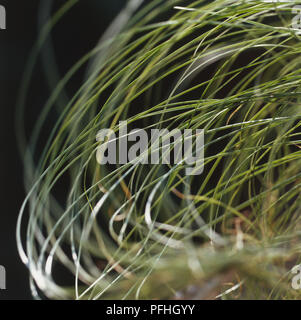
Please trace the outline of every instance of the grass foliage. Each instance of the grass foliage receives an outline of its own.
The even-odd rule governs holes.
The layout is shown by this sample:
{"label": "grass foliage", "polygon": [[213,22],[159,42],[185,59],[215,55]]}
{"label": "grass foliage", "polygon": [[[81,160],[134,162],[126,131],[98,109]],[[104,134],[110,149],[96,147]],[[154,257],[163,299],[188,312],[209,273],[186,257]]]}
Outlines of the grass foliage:
{"label": "grass foliage", "polygon": [[[29,147],[24,152],[28,195],[19,214],[17,237],[20,255],[30,271],[33,295],[38,298],[42,293],[50,298],[89,299],[172,299],[189,297],[199,299],[219,298],[226,299],[299,299],[301,294],[291,287],[291,268],[300,262],[301,189],[301,37],[292,26],[292,7],[301,1],[287,2],[229,0],[221,1],[191,1],[151,0],[137,10],[139,1],[131,1],[94,49],[82,58],[57,84],[43,110],[29,141],[19,141]],[[131,128],[205,129],[205,171],[199,176],[185,176],[186,164],[170,165],[149,165],[133,164],[100,166],[96,161],[96,133],[103,128],[117,129],[121,120],[127,120]],[[24,110],[27,86],[39,51],[52,28],[77,1],[68,1],[43,29],[28,66],[20,99],[20,116]],[[61,93],[78,70],[84,66],[89,71],[83,84],[74,96],[61,106]],[[41,134],[53,111],[58,116],[47,141],[41,141]],[[70,283],[62,283],[58,275],[62,272],[72,276]],[[21,236],[21,227],[27,224],[26,236]],[[44,146],[42,154],[37,148],[42,142]]]}

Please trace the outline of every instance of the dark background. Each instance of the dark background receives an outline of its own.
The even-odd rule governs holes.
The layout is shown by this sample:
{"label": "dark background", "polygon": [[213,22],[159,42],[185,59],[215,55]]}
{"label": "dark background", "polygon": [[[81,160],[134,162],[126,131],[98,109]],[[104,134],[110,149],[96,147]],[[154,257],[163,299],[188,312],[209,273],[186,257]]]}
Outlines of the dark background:
{"label": "dark background", "polygon": [[[23,167],[16,140],[16,131],[15,118],[17,97],[26,63],[32,47],[37,39],[39,28],[39,19],[43,21],[41,14],[41,7],[50,6],[52,13],[65,3],[65,0],[25,0],[0,0],[0,5],[6,6],[7,18],[7,30],[0,30],[0,90],[1,104],[0,127],[1,155],[0,160],[1,176],[0,193],[1,197],[0,218],[0,264],[6,268],[7,276],[7,290],[0,290],[0,300],[7,299],[31,299],[27,270],[19,258],[16,246],[15,233],[18,212],[25,196],[23,185]],[[52,39],[58,70],[61,77],[80,57],[95,46],[105,28],[126,2],[122,0],[80,0],[78,4],[69,11],[53,30]],[[30,132],[36,116],[43,106],[51,91],[51,87],[48,82],[43,68],[42,59],[39,58],[34,71],[26,102],[26,119],[27,131]],[[66,94],[70,96],[81,82],[85,70],[81,71],[73,81],[71,86],[67,90]]]}

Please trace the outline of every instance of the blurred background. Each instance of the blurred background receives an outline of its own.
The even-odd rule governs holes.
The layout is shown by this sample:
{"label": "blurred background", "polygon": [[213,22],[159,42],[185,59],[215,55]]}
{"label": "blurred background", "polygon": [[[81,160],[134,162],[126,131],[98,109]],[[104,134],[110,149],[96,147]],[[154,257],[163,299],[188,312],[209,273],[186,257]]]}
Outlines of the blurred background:
{"label": "blurred background", "polygon": [[[1,157],[1,178],[0,241],[0,264],[6,268],[7,276],[7,290],[0,290],[0,300],[13,299],[31,299],[27,270],[20,260],[16,247],[15,232],[18,212],[25,196],[23,185],[23,166],[16,140],[16,130],[15,119],[17,98],[23,75],[31,50],[43,25],[47,19],[49,12],[53,13],[64,4],[66,0],[29,0],[25,1],[15,0],[0,0],[0,5],[5,6],[7,15],[7,30],[0,30],[0,84],[1,107],[0,125]],[[45,51],[43,56],[37,61],[26,99],[26,112],[24,121],[26,125],[26,133],[30,132],[38,114],[49,97],[52,87],[57,81],[56,75],[63,76],[66,72],[77,60],[94,47],[105,29],[126,2],[122,0],[79,0],[77,4],[71,9],[55,27],[49,40],[45,44]],[[64,92],[67,96],[72,95],[83,79],[85,70],[81,70]],[[48,60],[54,71],[51,78],[46,76],[44,67]],[[45,54],[47,48],[51,47],[53,56]],[[51,59],[55,56],[55,62]]]}

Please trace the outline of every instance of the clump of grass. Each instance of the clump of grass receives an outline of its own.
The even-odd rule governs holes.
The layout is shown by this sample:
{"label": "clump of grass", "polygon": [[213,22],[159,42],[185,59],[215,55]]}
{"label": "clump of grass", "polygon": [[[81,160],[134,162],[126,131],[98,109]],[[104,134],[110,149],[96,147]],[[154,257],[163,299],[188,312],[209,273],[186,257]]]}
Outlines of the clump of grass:
{"label": "clump of grass", "polygon": [[[82,58],[58,84],[46,106],[29,143],[30,148],[25,159],[29,189],[18,223],[18,244],[21,257],[30,270],[33,293],[38,298],[40,290],[50,298],[91,299],[170,299],[183,298],[298,299],[301,293],[291,288],[291,267],[300,262],[301,172],[301,108],[301,38],[291,24],[293,16],[291,2],[274,3],[270,1],[195,1],[186,7],[183,1],[152,0],[134,14],[127,8],[95,49]],[[205,129],[205,170],[201,176],[185,176],[185,164],[171,165],[149,165],[133,164],[101,166],[96,162],[96,133],[103,128],[117,129],[121,120],[127,120],[131,128]],[[40,133],[54,107],[60,92],[75,72],[90,60],[89,74],[82,86],[60,113],[38,162],[33,161]],[[71,284],[61,284],[56,278],[57,265],[73,276]],[[24,215],[29,210],[26,238],[26,248],[22,245],[20,230]]]}

